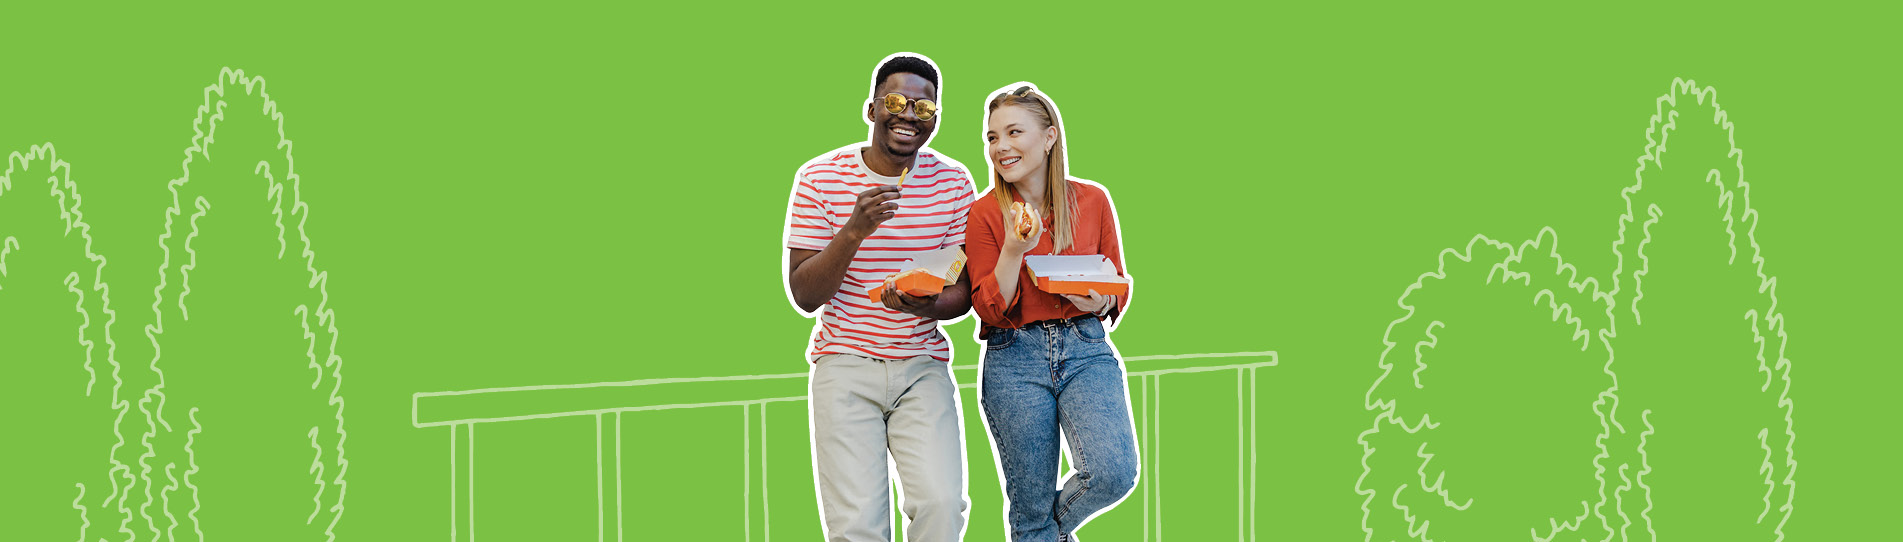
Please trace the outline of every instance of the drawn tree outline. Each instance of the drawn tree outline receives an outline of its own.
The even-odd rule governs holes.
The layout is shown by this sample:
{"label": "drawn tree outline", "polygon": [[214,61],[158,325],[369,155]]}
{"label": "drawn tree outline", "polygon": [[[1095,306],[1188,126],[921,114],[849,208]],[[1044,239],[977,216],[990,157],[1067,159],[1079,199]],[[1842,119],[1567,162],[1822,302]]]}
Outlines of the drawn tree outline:
{"label": "drawn tree outline", "polygon": [[[1459,385],[1433,381],[1436,369],[1450,365],[1554,362],[1554,357],[1531,359],[1435,357],[1450,346],[1440,339],[1476,316],[1444,300],[1428,308],[1421,298],[1464,278],[1499,292],[1512,292],[1534,308],[1549,307],[1555,333],[1579,344],[1584,357],[1551,364],[1575,372],[1589,360],[1603,358],[1603,389],[1588,402],[1563,411],[1570,417],[1589,408],[1599,429],[1591,438],[1592,490],[1570,496],[1579,509],[1508,519],[1532,539],[1618,540],[1716,537],[1739,540],[1782,540],[1795,503],[1795,430],[1784,320],[1756,233],[1760,215],[1752,207],[1734,127],[1713,89],[1679,78],[1658,98],[1632,185],[1620,191],[1626,205],[1612,249],[1617,261],[1608,282],[1578,272],[1560,258],[1557,233],[1549,228],[1519,247],[1478,236],[1463,249],[1443,250],[1439,267],[1407,287],[1397,304],[1405,313],[1389,325],[1375,380],[1363,404],[1376,418],[1360,436],[1363,470],[1355,485],[1362,498],[1362,529],[1367,540],[1479,539],[1469,529],[1470,519],[1487,516],[1482,503],[1537,499],[1544,488],[1530,485],[1517,492],[1463,492],[1463,481],[1492,475],[1485,466],[1453,471],[1436,467],[1449,461],[1430,452],[1433,436],[1457,418],[1433,415],[1434,394]],[[1531,254],[1547,246],[1555,266],[1531,266]],[[1762,453],[1748,462],[1737,461],[1744,447]],[[1498,444],[1515,442],[1498,427],[1492,429]],[[1553,468],[1580,470],[1574,457]],[[1480,311],[1514,311],[1496,303]]]}

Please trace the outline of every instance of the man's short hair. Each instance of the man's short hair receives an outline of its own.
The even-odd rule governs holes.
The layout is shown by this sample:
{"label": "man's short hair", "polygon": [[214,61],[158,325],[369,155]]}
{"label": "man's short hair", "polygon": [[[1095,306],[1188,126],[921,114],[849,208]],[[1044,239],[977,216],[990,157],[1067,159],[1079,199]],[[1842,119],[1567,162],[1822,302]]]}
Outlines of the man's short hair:
{"label": "man's short hair", "polygon": [[905,55],[896,55],[890,57],[881,64],[876,72],[871,90],[872,98],[876,99],[880,97],[879,88],[892,75],[898,73],[911,73],[924,78],[933,85],[935,94],[940,84],[939,73],[932,63],[921,57]]}

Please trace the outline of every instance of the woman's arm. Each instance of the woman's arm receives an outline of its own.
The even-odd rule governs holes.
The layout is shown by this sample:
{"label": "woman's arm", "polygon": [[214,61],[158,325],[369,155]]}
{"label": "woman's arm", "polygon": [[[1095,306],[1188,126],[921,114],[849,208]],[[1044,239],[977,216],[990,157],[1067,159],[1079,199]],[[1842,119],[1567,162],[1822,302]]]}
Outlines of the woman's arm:
{"label": "woman's arm", "polygon": [[1015,300],[1017,283],[1016,276],[1021,270],[1024,254],[1020,252],[1016,253],[1003,252],[999,256],[993,270],[993,279],[998,286],[1000,296],[1006,299]]}
{"label": "woman's arm", "polygon": [[1113,263],[1121,276],[1132,279],[1125,295],[1114,296],[1115,307],[1111,310],[1109,318],[1116,318],[1122,314],[1134,292],[1134,280],[1128,272],[1125,266],[1121,249],[1120,227],[1117,221],[1114,205],[1106,189],[1101,192],[1103,200],[1101,205],[1102,219],[1102,230],[1100,234],[1100,245],[1103,255]]}
{"label": "woman's arm", "polygon": [[990,211],[997,206],[991,197],[981,197],[973,207],[969,221],[969,231],[966,237],[967,257],[967,271],[972,282],[970,299],[973,310],[985,324],[1008,327],[1015,326],[1007,314],[1018,302],[1017,275],[1022,265],[1024,250],[1008,252],[1001,242],[1010,228],[1002,224],[1002,213]]}
{"label": "woman's arm", "polygon": [[994,278],[998,283],[1001,296],[1008,299],[1016,299],[1016,289],[1019,282],[1017,278],[1023,266],[1023,258],[1038,242],[1042,233],[1041,220],[1034,218],[1030,220],[1031,231],[1026,239],[1021,239],[1014,235],[1019,226],[1015,223],[1003,224],[1007,217],[1000,221],[1004,227],[1002,231],[1014,233],[1011,235],[1001,236],[998,261],[994,271]]}

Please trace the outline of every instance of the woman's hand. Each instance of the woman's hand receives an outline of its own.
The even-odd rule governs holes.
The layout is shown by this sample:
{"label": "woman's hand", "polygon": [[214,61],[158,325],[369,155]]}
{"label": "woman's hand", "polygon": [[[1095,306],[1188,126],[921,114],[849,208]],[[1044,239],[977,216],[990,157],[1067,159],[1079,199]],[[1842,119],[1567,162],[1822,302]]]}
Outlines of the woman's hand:
{"label": "woman's hand", "polygon": [[1093,314],[1103,314],[1107,308],[1115,303],[1115,295],[1102,295],[1091,289],[1088,296],[1083,296],[1064,294],[1063,297],[1069,300],[1081,311]]}
{"label": "woman's hand", "polygon": [[1026,218],[1029,222],[1030,230],[1028,236],[1019,239],[1017,232],[1021,225],[1009,215],[1014,213],[1007,214],[1004,239],[1000,244],[1002,254],[1021,256],[1030,252],[1037,245],[1042,233],[1042,222],[1036,212],[1032,210]]}

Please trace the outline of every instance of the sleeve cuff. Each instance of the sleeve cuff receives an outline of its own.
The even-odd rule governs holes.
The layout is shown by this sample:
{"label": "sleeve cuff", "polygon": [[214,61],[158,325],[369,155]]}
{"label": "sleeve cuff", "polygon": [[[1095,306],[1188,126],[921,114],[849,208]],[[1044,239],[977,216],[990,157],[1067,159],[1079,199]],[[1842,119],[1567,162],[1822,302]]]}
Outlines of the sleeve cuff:
{"label": "sleeve cuff", "polygon": [[986,320],[986,324],[1001,324],[1009,326],[1015,326],[1008,315],[1010,311],[1017,303],[1023,292],[1017,291],[1011,299],[1005,299],[998,293],[1000,289],[994,276],[987,274],[972,285],[975,293],[974,307],[982,307],[980,314],[982,320]]}

